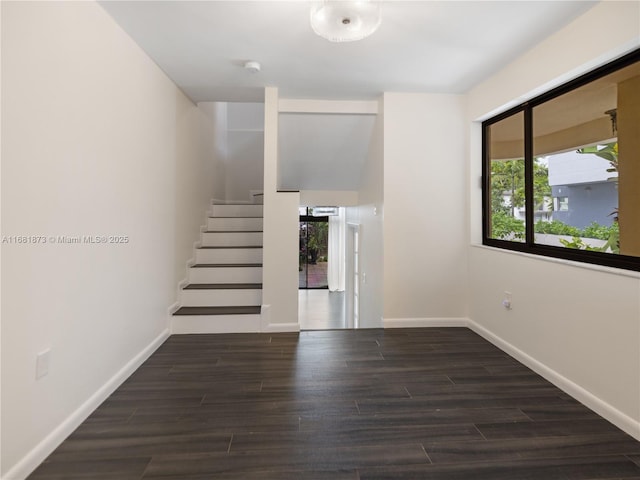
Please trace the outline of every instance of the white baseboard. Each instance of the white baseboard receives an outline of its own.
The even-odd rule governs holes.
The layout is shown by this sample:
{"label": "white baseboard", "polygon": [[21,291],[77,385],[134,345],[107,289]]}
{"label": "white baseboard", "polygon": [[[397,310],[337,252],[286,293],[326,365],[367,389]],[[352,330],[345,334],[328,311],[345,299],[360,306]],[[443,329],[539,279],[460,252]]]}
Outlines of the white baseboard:
{"label": "white baseboard", "polygon": [[469,319],[468,324],[469,328],[531,369],[586,406],[636,439],[640,441],[640,421],[635,420],[564,376],[491,332],[482,326]]}
{"label": "white baseboard", "polygon": [[300,332],[300,326],[297,322],[295,323],[271,323],[264,327],[262,331],[268,333],[275,333],[296,332]]}
{"label": "white baseboard", "polygon": [[241,204],[254,204],[254,202],[246,199],[242,200],[228,199],[223,200],[217,199],[212,200],[212,205]]}
{"label": "white baseboard", "polygon": [[300,332],[300,327],[299,322],[281,323],[271,323],[271,306],[264,304],[261,307],[261,332],[279,333],[290,332]]}
{"label": "white baseboard", "polygon": [[264,204],[263,200],[264,198],[264,191],[262,190],[250,190],[250,203],[257,204]]}
{"label": "white baseboard", "polygon": [[589,408],[636,439],[640,441],[640,421],[633,419],[613,406],[554,370],[470,319],[464,318],[387,318],[383,320],[384,328],[418,328],[441,327],[467,327],[510,355]]}
{"label": "white baseboard", "polygon": [[262,304],[261,307],[261,314],[260,312],[261,320],[261,331],[266,331],[270,324],[270,305],[266,304]]}
{"label": "white baseboard", "polygon": [[[177,285],[176,293],[176,297],[178,300],[168,307],[168,319],[169,317],[168,323],[171,327],[171,319],[173,314],[182,306],[180,302],[181,292],[184,287],[188,284],[188,278],[183,278]],[[187,266],[188,271],[189,266]]]}
{"label": "white baseboard", "polygon": [[24,479],[29,475],[108,397],[169,337],[169,329],[165,330],[92,395],[76,410],[70,415],[19,461],[7,471],[3,478],[9,480]]}
{"label": "white baseboard", "polygon": [[171,305],[168,309],[168,314],[170,318],[181,306],[180,302],[175,302],[175,303]]}
{"label": "white baseboard", "polygon": [[383,318],[383,328],[409,328],[458,327],[467,327],[469,320],[466,318],[461,317],[459,318],[455,317],[447,318],[435,318]]}

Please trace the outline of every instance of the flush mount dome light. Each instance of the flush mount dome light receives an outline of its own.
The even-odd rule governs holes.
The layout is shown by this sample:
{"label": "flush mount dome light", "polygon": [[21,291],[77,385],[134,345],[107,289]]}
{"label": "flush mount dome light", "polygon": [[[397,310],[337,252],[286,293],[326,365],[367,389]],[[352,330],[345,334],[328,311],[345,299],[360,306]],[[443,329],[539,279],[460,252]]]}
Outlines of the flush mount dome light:
{"label": "flush mount dome light", "polygon": [[360,40],[374,33],[381,23],[381,10],[380,1],[374,0],[361,0],[357,1],[339,0],[324,0],[312,5],[310,19],[312,28],[316,34],[332,42],[346,42]]}

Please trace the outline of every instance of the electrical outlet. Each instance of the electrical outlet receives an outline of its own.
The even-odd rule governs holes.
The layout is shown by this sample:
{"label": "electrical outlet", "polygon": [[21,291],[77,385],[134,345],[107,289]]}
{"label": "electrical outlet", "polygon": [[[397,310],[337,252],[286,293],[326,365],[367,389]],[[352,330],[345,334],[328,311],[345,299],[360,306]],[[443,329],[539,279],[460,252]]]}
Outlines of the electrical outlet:
{"label": "electrical outlet", "polygon": [[49,373],[50,353],[50,349],[47,349],[37,354],[36,361],[36,379],[39,379],[45,376]]}
{"label": "electrical outlet", "polygon": [[503,299],[502,304],[505,309],[510,310],[512,309],[512,293],[508,291],[506,291],[505,290]]}

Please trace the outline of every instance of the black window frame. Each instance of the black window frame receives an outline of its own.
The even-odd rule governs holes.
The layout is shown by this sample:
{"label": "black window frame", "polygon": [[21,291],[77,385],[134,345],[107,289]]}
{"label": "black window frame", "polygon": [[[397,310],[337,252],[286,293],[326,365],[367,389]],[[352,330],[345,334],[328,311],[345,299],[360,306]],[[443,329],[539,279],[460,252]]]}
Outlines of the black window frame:
{"label": "black window frame", "polygon": [[[535,107],[587,84],[609,74],[640,61],[640,49],[637,49],[611,62],[491,118],[482,122],[482,238],[483,245],[531,254],[636,271],[640,271],[640,257],[576,249],[565,247],[538,244],[534,242],[534,223],[533,200],[534,196],[533,175],[533,111]],[[488,141],[488,129],[494,124],[504,119],[522,112],[524,116],[524,149],[525,173],[525,241],[521,242],[499,239],[489,237],[491,226],[491,162]]]}

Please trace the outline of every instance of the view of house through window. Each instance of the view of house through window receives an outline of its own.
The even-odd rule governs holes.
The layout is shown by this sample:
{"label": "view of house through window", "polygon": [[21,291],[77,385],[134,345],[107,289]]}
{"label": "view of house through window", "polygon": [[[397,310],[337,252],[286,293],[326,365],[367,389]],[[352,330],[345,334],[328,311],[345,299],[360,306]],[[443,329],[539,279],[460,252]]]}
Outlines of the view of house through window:
{"label": "view of house through window", "polygon": [[[636,52],[621,61],[620,67],[608,66],[556,91],[532,101],[484,124],[485,219],[484,236],[486,244],[542,254],[639,269],[640,245],[640,115],[640,52]],[[625,257],[612,263],[605,258],[619,257]]]}
{"label": "view of house through window", "polygon": [[613,142],[608,144],[576,149],[572,151],[545,156],[540,160],[547,165],[548,175],[544,183],[536,186],[535,192],[543,198],[550,212],[549,219],[535,223],[535,243],[573,248],[582,248],[611,253],[619,253],[619,232],[617,220],[618,197],[617,180],[617,172],[612,166],[616,157],[617,143]]}

